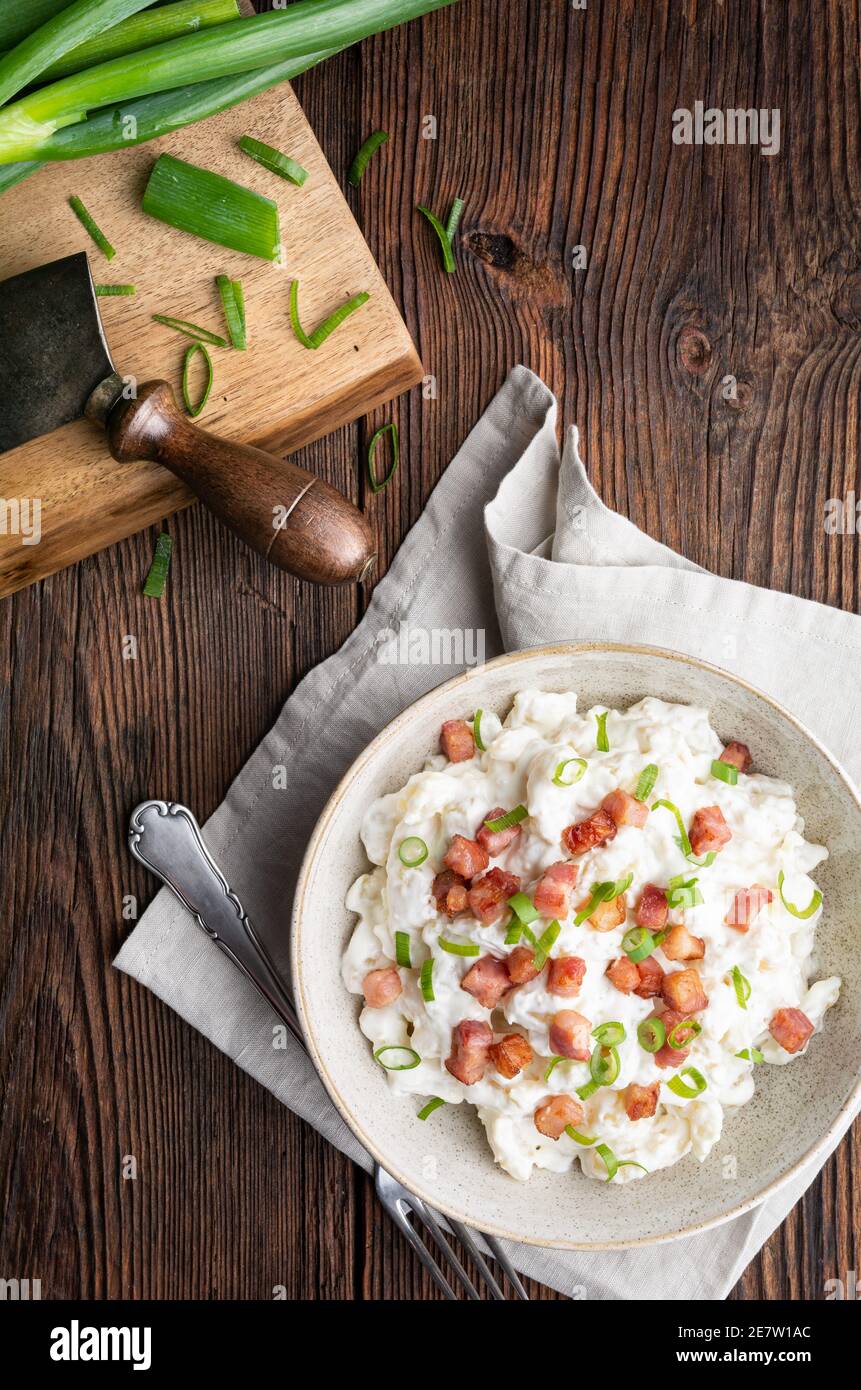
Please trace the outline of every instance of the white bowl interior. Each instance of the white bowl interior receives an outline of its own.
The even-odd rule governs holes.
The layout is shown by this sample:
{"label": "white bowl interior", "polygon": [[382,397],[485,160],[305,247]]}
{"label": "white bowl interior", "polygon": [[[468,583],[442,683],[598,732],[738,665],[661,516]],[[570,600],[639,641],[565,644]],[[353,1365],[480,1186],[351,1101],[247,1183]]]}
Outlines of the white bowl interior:
{"label": "white bowl interior", "polygon": [[[861,962],[856,924],[861,893],[861,807],[847,779],[815,740],[768,699],[719,670],[655,649],[574,644],[504,657],[465,674],[428,695],[386,729],[353,766],[327,806],[310,845],[299,881],[293,927],[293,973],[302,1021],[324,1083],[356,1135],[396,1177],[445,1212],[491,1232],[538,1244],[601,1248],[663,1239],[720,1222],[758,1202],[815,1149],[824,1149],[857,1088],[858,1059],[861,1054]],[[784,1067],[759,1067],[753,1101],[726,1114],[722,1138],[703,1165],[690,1155],[672,1168],[625,1187],[598,1183],[575,1170],[566,1175],[538,1172],[523,1185],[495,1166],[480,1123],[469,1106],[447,1107],[426,1123],[417,1122],[415,1100],[393,1096],[358,1027],[359,1000],[345,990],[340,977],[341,956],[356,919],[343,906],[348,887],[368,866],[358,833],[363,811],[378,795],[397,790],[437,747],[438,729],[444,718],[469,717],[477,706],[506,715],[516,692],[529,687],[552,691],[577,690],[581,709],[600,702],[623,709],[647,695],[707,707],[719,736],[741,738],[752,748],[756,769],[792,782],[809,839],[827,845],[831,857],[815,872],[828,904],[817,934],[813,976],[839,974],[844,981],[840,999],[805,1056]]]}

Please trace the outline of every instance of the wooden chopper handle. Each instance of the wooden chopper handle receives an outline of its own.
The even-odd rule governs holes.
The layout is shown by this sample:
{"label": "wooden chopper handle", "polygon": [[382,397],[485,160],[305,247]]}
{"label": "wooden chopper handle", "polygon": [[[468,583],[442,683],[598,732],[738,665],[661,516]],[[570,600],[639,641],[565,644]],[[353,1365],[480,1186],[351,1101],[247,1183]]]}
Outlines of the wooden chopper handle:
{"label": "wooden chopper handle", "polygon": [[335,585],[359,581],[369,572],[376,557],[374,539],[366,519],[341,493],[307,471],[253,447],[220,438],[197,427],[180,411],[169,383],[156,380],[141,386],[135,399],[120,401],[109,414],[106,426],[111,453],[118,462],[149,460],[164,466],[185,482],[213,513],[242,540],[276,566],[316,583]]}

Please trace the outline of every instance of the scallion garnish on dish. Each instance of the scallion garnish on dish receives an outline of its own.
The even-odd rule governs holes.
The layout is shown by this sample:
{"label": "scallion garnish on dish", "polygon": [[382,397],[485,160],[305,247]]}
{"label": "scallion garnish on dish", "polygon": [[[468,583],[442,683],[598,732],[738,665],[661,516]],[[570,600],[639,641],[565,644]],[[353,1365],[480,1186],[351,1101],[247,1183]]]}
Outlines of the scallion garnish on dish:
{"label": "scallion garnish on dish", "polygon": [[655,1017],[643,1020],[638,1026],[638,1040],[642,1048],[649,1053],[656,1053],[663,1047],[666,1041],[666,1026],[660,1018]]}
{"label": "scallion garnish on dish", "polygon": [[[421,1057],[415,1049],[404,1045],[384,1045],[374,1051],[373,1056],[385,1069],[395,1071],[415,1069],[421,1062]],[[385,1055],[394,1053],[402,1056],[408,1056],[411,1060],[398,1062],[383,1060]]]}
{"label": "scallion garnish on dish", "polygon": [[528,809],[520,804],[504,815],[493,820],[485,820],[484,824],[492,833],[498,833],[517,826],[528,817]]}
{"label": "scallion garnish on dish", "polygon": [[590,898],[575,918],[575,925],[581,925],[595,910],[602,902],[611,901],[620,896],[629,888],[633,880],[633,875],[630,873],[621,879],[616,881],[597,883],[593,885]]}
{"label": "scallion garnish on dish", "polygon": [[676,909],[692,908],[703,903],[703,897],[697,885],[699,881],[696,877],[685,879],[683,874],[670,879],[667,888],[666,894],[669,907]]}
{"label": "scallion garnish on dish", "polygon": [[156,314],[151,317],[156,322],[196,341],[219,347],[228,347],[229,343],[225,338],[193,323],[166,315]]}
{"label": "scallion garnish on dish", "polygon": [[[191,343],[184,354],[182,376],[182,394],[187,413],[192,418],[196,418],[201,414],[209,399],[212,390],[214,378],[214,370],[211,356],[206,345],[202,342],[196,341]],[[190,391],[190,375],[192,363],[198,354],[202,356],[206,367],[207,374],[203,391],[197,403],[192,403]]]}
{"label": "scallion garnish on dish", "polygon": [[781,901],[785,909],[794,917],[801,920],[805,920],[813,916],[823,902],[823,894],[816,888],[806,909],[801,909],[788,901],[784,895],[783,888],[785,880],[785,873],[781,870],[778,875],[778,890]]}
{"label": "scallion garnish on dish", "polygon": [[487,751],[481,735],[481,724],[483,713],[483,709],[477,709],[473,719],[473,735],[476,746],[479,751]]}
{"label": "scallion garnish on dish", "polygon": [[516,945],[524,934],[533,946],[537,945],[536,938],[529,928],[529,924],[537,919],[539,915],[532,902],[526,894],[519,892],[507,900],[507,905],[511,908],[514,915],[507,932],[505,939],[505,945]]}
{"label": "scallion garnish on dish", "polygon": [[269,261],[279,261],[281,254],[280,225],[277,205],[271,200],[221,175],[178,159],[168,154],[161,154],[153,167],[141,204],[146,213],[172,227],[213,243]]}
{"label": "scallion garnish on dish", "polygon": [[560,1056],[554,1056],[550,1061],[545,1071],[543,1079],[546,1085],[556,1067],[565,1059]]}
{"label": "scallion garnish on dish", "polygon": [[[666,1083],[670,1090],[680,1097],[686,1099],[694,1099],[707,1089],[707,1083],[705,1078],[697,1068],[691,1066],[684,1069],[677,1075],[673,1077]],[[689,1077],[691,1084],[687,1084],[683,1078]]]}
{"label": "scallion garnish on dish", "polygon": [[428,857],[429,851],[427,844],[423,839],[417,836],[408,836],[400,842],[398,849],[398,856],[401,862],[408,868],[414,868],[423,864]]}
{"label": "scallion garnish on dish", "polygon": [[172,549],[172,539],[167,533],[161,533],[157,540],[153,560],[143,587],[143,594],[148,597],[160,598],[163,596],[169,568]]}
{"label": "scallion garnish on dish", "polygon": [[627,931],[622,938],[622,949],[632,963],[638,963],[652,954],[659,944],[657,937],[652,935],[647,928],[636,926]]}
{"label": "scallion garnish on dish", "polygon": [[298,186],[302,186],[309,176],[308,171],[288,155],[261,141],[249,136],[242,136],[238,142],[239,148],[256,162],[268,170],[288,180]]}
{"label": "scallion garnish on dish", "polygon": [[593,1080],[588,1081],[576,1089],[576,1093],[579,1098],[584,1101],[590,1098],[596,1091],[600,1089],[602,1083]]}
{"label": "scallion garnish on dish", "polygon": [[736,997],[739,1007],[746,1010],[748,1001],[750,997],[752,988],[750,982],[741,971],[738,965],[734,965],[730,973],[735,991]]}
{"label": "scallion garnish on dish", "polygon": [[369,300],[370,295],[363,291],[353,296],[326,318],[312,333],[308,334],[302,327],[299,316],[298,301],[299,281],[294,279],[290,287],[290,318],[294,334],[303,347],[310,350],[317,350],[339,326]]}
{"label": "scallion garnish on dish", "polygon": [[348,182],[354,187],[358,187],[369,162],[373,155],[389,138],[388,133],[382,130],[375,130],[363,143],[353,160],[348,173]]}
{"label": "scallion garnish on dish", "polygon": [[[373,492],[378,493],[384,489],[395,475],[399,465],[399,432],[396,422],[389,422],[376,430],[371,439],[368,448],[367,463],[369,482]],[[383,437],[388,434],[391,436],[392,454],[392,461],[388,470],[382,478],[378,478],[376,468],[376,454]]]}
{"label": "scallion garnish on dish", "polygon": [[735,1054],[737,1058],[751,1062],[754,1064],[760,1064],[764,1062],[764,1054],[758,1049],[754,1047],[750,1049],[744,1049]]}
{"label": "scallion garnish on dish", "polygon": [[597,1145],[595,1152],[599,1154],[607,1169],[608,1176],[607,1181],[612,1181],[619,1169],[626,1166],[636,1166],[646,1172],[650,1171],[640,1163],[632,1160],[619,1160],[608,1146],[602,1143]]}
{"label": "scallion garnish on dish", "polygon": [[737,785],[738,781],[738,769],[735,765],[718,760],[713,760],[711,764],[711,775],[717,779],[729,785]]}
{"label": "scallion garnish on dish", "polygon": [[590,1058],[589,1067],[592,1079],[598,1087],[609,1086],[618,1078],[621,1064],[618,1052],[615,1046],[603,1046],[599,1044],[593,1051]]}
{"label": "scallion garnish on dish", "polygon": [[72,195],[69,200],[69,205],[88,234],[107,259],[111,260],[116,254],[116,250],[105,235],[85,206],[80,198]]}
{"label": "scallion garnish on dish", "polygon": [[714,862],[716,855],[715,851],[710,851],[700,859],[694,855],[689,836],[679,809],[673,802],[665,799],[659,799],[652,804],[651,811],[661,808],[669,810],[676,820],[679,834],[675,839],[684,856],[692,863],[699,867],[708,867]]}
{"label": "scallion garnish on dish", "polygon": [[240,282],[234,281],[226,275],[222,274],[215,277],[230,338],[231,346],[236,350],[245,351],[247,347],[246,326],[244,307],[244,296]]}
{"label": "scallion garnish on dish", "polygon": [[[574,786],[585,774],[589,765],[585,759],[577,757],[561,760],[557,765],[552,778],[553,785],[562,788]],[[575,769],[572,775],[565,777],[565,769],[573,764]]]}
{"label": "scallion garnish on dish", "polygon": [[442,1106],[446,1103],[439,1097],[432,1097],[418,1113],[417,1118],[422,1121],[426,1121],[433,1112]]}
{"label": "scallion garnish on dish", "polygon": [[607,720],[609,711],[605,711],[595,716],[597,724],[596,743],[597,750],[603,752],[610,752],[610,746],[607,731]]}
{"label": "scallion garnish on dish", "polygon": [[450,954],[466,957],[477,956],[480,954],[480,948],[477,944],[471,943],[459,943],[440,937],[438,943],[441,949]]}
{"label": "scallion garnish on dish", "polygon": [[565,1128],[565,1133],[573,1140],[581,1146],[590,1146],[596,1142],[596,1136],[587,1136],[582,1134],[569,1124]]}
{"label": "scallion garnish on dish", "polygon": [[424,1002],[435,1002],[435,997],[433,986],[433,974],[434,962],[432,956],[423,962],[420,973],[420,988]]}
{"label": "scallion garnish on dish", "polygon": [[659,767],[653,763],[647,765],[640,774],[634,794],[635,799],[642,802],[651,794],[657,780],[659,773]]}
{"label": "scallion garnish on dish", "polygon": [[681,1051],[688,1047],[695,1037],[699,1036],[703,1030],[700,1022],[690,1018],[686,1018],[675,1024],[666,1037],[667,1044],[675,1050]]}
{"label": "scallion garnish on dish", "polygon": [[412,969],[410,938],[407,932],[399,930],[395,932],[395,939],[396,961],[398,966],[407,969]]}
{"label": "scallion garnish on dish", "polygon": [[601,1046],[608,1047],[617,1046],[626,1040],[626,1031],[622,1022],[612,1021],[600,1024],[592,1031],[592,1035]]}
{"label": "scallion garnish on dish", "polygon": [[539,971],[543,969],[550,951],[560,933],[561,928],[559,921],[553,920],[547,927],[538,940],[534,954],[534,968]]}

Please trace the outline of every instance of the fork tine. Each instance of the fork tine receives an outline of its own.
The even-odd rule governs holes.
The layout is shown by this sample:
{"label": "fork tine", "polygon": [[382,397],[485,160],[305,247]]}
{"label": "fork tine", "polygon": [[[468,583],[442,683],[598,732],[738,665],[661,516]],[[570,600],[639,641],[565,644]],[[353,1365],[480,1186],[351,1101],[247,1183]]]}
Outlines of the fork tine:
{"label": "fork tine", "polygon": [[402,1209],[401,1201],[379,1192],[381,1202],[417,1256],[421,1264],[428,1272],[435,1285],[449,1301],[458,1301],[457,1296],[439,1266],[433,1255],[409,1221]]}
{"label": "fork tine", "polygon": [[459,1258],[447,1240],[432,1209],[428,1207],[419,1199],[411,1197],[410,1204],[415,1214],[427,1228],[440,1249],[444,1253],[462,1282],[469,1299],[479,1301],[480,1295]]}
{"label": "fork tine", "polygon": [[482,1232],[484,1241],[493,1256],[505,1273],[518,1298],[524,1301],[530,1301],[529,1296],[517,1272],[499,1242],[494,1237]]}
{"label": "fork tine", "polygon": [[450,1226],[462,1244],[469,1252],[476,1266],[483,1277],[494,1299],[498,1301],[506,1301],[506,1294],[496,1279],[468,1227],[450,1218]]}

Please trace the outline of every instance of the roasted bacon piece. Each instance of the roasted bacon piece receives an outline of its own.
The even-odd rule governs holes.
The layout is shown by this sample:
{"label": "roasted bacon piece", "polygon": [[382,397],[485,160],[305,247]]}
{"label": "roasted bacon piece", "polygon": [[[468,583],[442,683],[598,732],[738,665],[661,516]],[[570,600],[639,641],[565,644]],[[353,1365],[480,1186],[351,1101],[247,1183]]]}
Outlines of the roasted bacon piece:
{"label": "roasted bacon piece", "polygon": [[486,850],[475,841],[455,834],[443,859],[445,865],[463,878],[468,880],[487,869],[489,862],[489,856]]}
{"label": "roasted bacon piece", "polygon": [[633,990],[637,996],[645,999],[655,997],[661,994],[664,975],[664,971],[652,955],[637,963],[641,983]]}
{"label": "roasted bacon piece", "polygon": [[705,953],[705,940],[692,935],[684,924],[676,924],[669,929],[661,945],[661,949],[669,960],[676,961],[699,959],[703,958]]}
{"label": "roasted bacon piece", "polygon": [[600,807],[592,816],[581,822],[573,824],[564,830],[562,838],[566,848],[573,854],[581,854],[614,838],[617,833],[617,826],[611,815]]}
{"label": "roasted bacon piece", "polygon": [[[653,1057],[656,1065],[662,1068],[676,1068],[689,1058],[689,1048],[676,1049],[666,1042]],[[667,1008],[660,1017],[665,1026],[667,1038],[676,1026],[684,1023],[688,1015]],[[679,1041],[691,1041],[690,1030],[685,1031],[680,1030]]]}
{"label": "roasted bacon piece", "polygon": [[432,894],[436,902],[437,910],[452,918],[466,909],[468,902],[466,885],[464,879],[450,869],[446,869],[435,876],[432,886]]}
{"label": "roasted bacon piece", "polygon": [[773,901],[774,896],[771,890],[759,884],[755,884],[748,888],[740,889],[735,895],[733,904],[725,918],[725,924],[741,932],[747,932],[754,919],[762,909]]}
{"label": "roasted bacon piece", "polygon": [[519,1034],[513,1033],[505,1036],[491,1046],[489,1056],[498,1072],[505,1078],[511,1079],[532,1062],[533,1050],[526,1038]]}
{"label": "roasted bacon piece", "polygon": [[483,1007],[490,1009],[495,1008],[504,994],[511,988],[512,984],[505,961],[489,954],[479,958],[461,979],[460,988],[471,994]]}
{"label": "roasted bacon piece", "polygon": [[554,1015],[550,1030],[550,1046],[554,1055],[577,1060],[588,1061],[590,1054],[591,1022],[582,1015],[572,1010],[563,1010]]}
{"label": "roasted bacon piece", "polygon": [[489,811],[483,819],[475,835],[476,842],[482,846],[492,858],[502,853],[521,833],[521,825],[516,825],[500,831],[492,831],[484,822],[489,821],[495,821],[507,814],[504,807],[495,807]]}
{"label": "roasted bacon piece", "polygon": [[651,809],[645,804],[620,788],[610,793],[604,799],[602,803],[602,809],[610,815],[617,827],[630,826],[641,828],[645,825]]}
{"label": "roasted bacon piece", "polygon": [[584,1110],[583,1105],[577,1100],[566,1093],[548,1097],[538,1105],[534,1113],[534,1123],[539,1132],[555,1140],[559,1139],[568,1125],[575,1127],[582,1121]]}
{"label": "roasted bacon piece", "polygon": [[668,1008],[675,1010],[686,1016],[703,1011],[708,1005],[708,998],[704,991],[702,981],[696,968],[691,967],[686,969],[665,974],[662,985],[662,997]]}
{"label": "roasted bacon piece", "polygon": [[635,912],[636,924],[652,932],[661,930],[665,926],[668,915],[669,906],[666,892],[656,884],[646,883],[643,888],[641,896]]}
{"label": "roasted bacon piece", "polygon": [[440,747],[451,763],[457,763],[470,759],[475,755],[476,747],[472,728],[465,720],[450,720],[443,723],[440,735]]}
{"label": "roasted bacon piece", "polygon": [[484,1021],[464,1020],[452,1030],[452,1053],[445,1063],[446,1069],[457,1079],[467,1086],[474,1084],[482,1079],[489,1059],[489,1051],[493,1041],[493,1034],[488,1024]]}
{"label": "roasted bacon piece", "polygon": [[769,1025],[769,1031],[776,1042],[788,1053],[793,1054],[801,1049],[815,1030],[814,1025],[802,1011],[793,1007],[785,1007],[776,1011]]}
{"label": "roasted bacon piece", "polygon": [[507,966],[510,979],[513,985],[519,985],[527,983],[536,978],[540,972],[535,966],[534,949],[527,946],[517,946],[510,954],[507,959]]}
{"label": "roasted bacon piece", "polygon": [[718,852],[732,839],[732,833],[724,818],[721,809],[717,806],[699,808],[694,814],[689,835],[692,851],[698,856],[712,852]]}
{"label": "roasted bacon piece", "polygon": [[575,956],[562,956],[549,961],[549,975],[547,987],[549,993],[566,997],[573,997],[577,995],[586,972],[586,962],[580,958]]}
{"label": "roasted bacon piece", "polygon": [[498,867],[493,867],[484,876],[474,881],[468,892],[469,907],[474,916],[484,924],[489,925],[498,919],[506,909],[507,899],[520,890],[520,880],[518,876],[504,871]]}
{"label": "roasted bacon piece", "polygon": [[736,741],[731,741],[723,750],[718,761],[729,764],[736,767],[740,773],[747,773],[752,763],[752,756],[750,750],[746,744]]}
{"label": "roasted bacon piece", "polygon": [[625,1090],[625,1107],[628,1118],[633,1121],[651,1117],[656,1113],[660,1087],[660,1082],[655,1082],[647,1086],[632,1083]]}
{"label": "roasted bacon piece", "polygon": [[640,973],[637,964],[630,961],[627,956],[623,956],[610,963],[605,972],[615,987],[624,994],[629,994],[635,991],[640,982]]}
{"label": "roasted bacon piece", "polygon": [[562,920],[569,915],[572,891],[578,875],[578,866],[566,861],[559,861],[545,870],[533,893],[533,903],[539,914],[545,918]]}
{"label": "roasted bacon piece", "polygon": [[392,1002],[402,994],[402,985],[398,970],[393,966],[373,970],[366,975],[362,984],[362,988],[367,1008],[383,1008]]}

